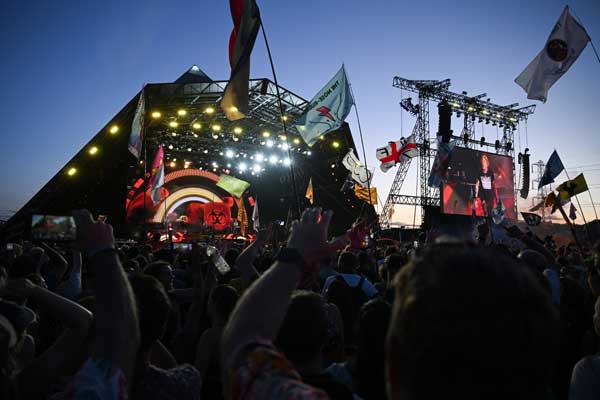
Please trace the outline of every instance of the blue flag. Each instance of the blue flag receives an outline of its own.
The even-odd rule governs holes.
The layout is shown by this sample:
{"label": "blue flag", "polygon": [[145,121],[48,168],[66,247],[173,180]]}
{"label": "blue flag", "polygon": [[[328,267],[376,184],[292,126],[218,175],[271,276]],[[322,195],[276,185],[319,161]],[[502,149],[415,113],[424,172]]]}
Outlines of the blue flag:
{"label": "blue flag", "polygon": [[554,150],[545,166],[544,174],[540,180],[538,187],[538,189],[548,184],[553,183],[555,178],[564,170],[564,166],[556,150]]}
{"label": "blue flag", "polygon": [[307,144],[311,147],[318,141],[320,137],[332,131],[338,130],[349,113],[351,108],[354,103],[351,94],[344,67],[342,67],[338,72],[310,102],[304,114],[299,117],[295,124],[299,133]]}

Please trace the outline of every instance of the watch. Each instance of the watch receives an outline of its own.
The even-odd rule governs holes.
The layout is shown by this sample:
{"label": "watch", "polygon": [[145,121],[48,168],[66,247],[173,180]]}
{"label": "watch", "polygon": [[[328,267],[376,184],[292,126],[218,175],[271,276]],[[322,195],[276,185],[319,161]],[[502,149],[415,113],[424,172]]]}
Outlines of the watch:
{"label": "watch", "polygon": [[302,255],[297,249],[287,247],[283,247],[279,252],[276,258],[276,260],[283,263],[294,264],[300,267],[303,267],[305,263],[304,257]]}

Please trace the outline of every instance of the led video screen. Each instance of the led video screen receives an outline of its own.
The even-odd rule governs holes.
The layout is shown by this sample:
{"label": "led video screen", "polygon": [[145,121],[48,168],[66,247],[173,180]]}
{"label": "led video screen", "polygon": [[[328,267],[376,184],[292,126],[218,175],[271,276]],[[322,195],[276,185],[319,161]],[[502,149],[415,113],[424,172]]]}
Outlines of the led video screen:
{"label": "led video screen", "polygon": [[488,217],[493,215],[493,210],[499,208],[504,209],[504,218],[515,220],[514,201],[513,164],[512,157],[462,148],[455,148],[452,153],[452,157],[448,169],[446,177],[442,185],[442,212],[448,214],[466,215],[482,217]]}

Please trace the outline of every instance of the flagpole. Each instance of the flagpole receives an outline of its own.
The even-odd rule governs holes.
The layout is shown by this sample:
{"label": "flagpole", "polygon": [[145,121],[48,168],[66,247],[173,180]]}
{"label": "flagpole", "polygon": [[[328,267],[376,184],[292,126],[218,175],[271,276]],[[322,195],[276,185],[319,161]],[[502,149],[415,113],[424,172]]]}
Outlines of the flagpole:
{"label": "flagpole", "polygon": [[288,141],[287,129],[286,124],[284,110],[277,78],[271,52],[263,22],[261,18],[260,24],[267,51],[270,64],[276,89],[277,98],[281,116],[281,120],[287,148],[288,156],[290,163],[289,167],[291,176],[291,180],[294,196],[294,203],[297,213],[299,219],[301,215],[300,206],[293,165],[290,147]]}
{"label": "flagpole", "polygon": [[[370,180],[368,166],[366,155],[363,138],[361,125],[359,116],[358,112],[358,108],[351,84],[349,79],[347,78],[354,105],[355,112],[357,120],[357,124],[359,129],[359,132],[365,167],[367,179],[367,187],[369,195],[369,204],[372,205],[371,191]],[[344,65],[344,73],[346,73]],[[346,76],[347,77],[347,73]]]}

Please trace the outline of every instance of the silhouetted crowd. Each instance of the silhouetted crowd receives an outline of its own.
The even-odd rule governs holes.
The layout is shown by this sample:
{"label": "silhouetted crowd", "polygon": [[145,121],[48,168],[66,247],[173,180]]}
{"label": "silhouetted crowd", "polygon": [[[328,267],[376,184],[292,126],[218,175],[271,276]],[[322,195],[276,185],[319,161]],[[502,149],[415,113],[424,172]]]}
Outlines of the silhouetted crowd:
{"label": "silhouetted crowd", "polygon": [[129,242],[116,243],[110,224],[94,220],[86,210],[76,211],[77,241],[70,243],[17,242],[3,245],[0,260],[0,399],[362,399],[366,400],[477,399],[600,399],[600,299],[600,245],[562,246],[512,227],[507,231],[519,244],[519,248],[490,243],[484,228],[479,229],[480,241],[468,242],[448,237],[383,245],[362,240],[369,229],[359,220],[343,236],[332,238],[328,233],[332,212],[309,208],[292,224],[285,242],[275,243],[271,226],[257,233],[256,240],[243,246],[232,242],[194,243],[189,251]]}

